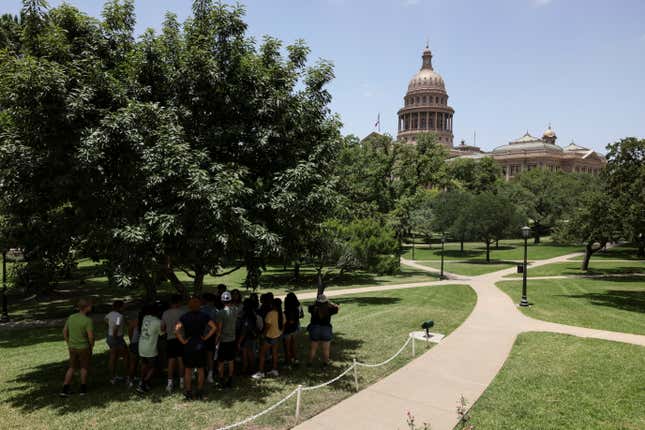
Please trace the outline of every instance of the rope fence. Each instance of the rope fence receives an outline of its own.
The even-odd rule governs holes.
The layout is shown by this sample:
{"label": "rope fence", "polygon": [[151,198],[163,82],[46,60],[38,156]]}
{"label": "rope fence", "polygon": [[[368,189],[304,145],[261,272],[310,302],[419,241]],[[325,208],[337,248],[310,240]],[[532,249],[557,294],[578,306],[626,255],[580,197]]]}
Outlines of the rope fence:
{"label": "rope fence", "polygon": [[330,380],[314,386],[306,386],[300,385],[286,396],[277,402],[260,412],[241,421],[222,427],[212,430],[229,430],[246,424],[272,411],[296,395],[296,406],[294,415],[296,425],[300,420],[300,415],[302,400],[302,393],[322,388],[336,382],[352,371],[353,371],[355,390],[359,392],[358,371],[358,367],[374,368],[386,365],[400,355],[411,342],[412,347],[411,350],[413,358],[415,355],[415,344],[414,339],[410,333],[407,340],[395,354],[386,360],[377,364],[362,363],[354,359],[353,364],[337,376]]}

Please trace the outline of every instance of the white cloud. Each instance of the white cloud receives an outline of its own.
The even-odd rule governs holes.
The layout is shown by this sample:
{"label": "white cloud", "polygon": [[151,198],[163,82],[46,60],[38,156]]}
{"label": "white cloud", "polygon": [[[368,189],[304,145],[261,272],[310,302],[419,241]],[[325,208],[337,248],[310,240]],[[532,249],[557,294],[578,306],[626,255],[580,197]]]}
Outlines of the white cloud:
{"label": "white cloud", "polygon": [[551,2],[552,4],[552,0],[532,0],[534,7],[541,7],[549,5]]}

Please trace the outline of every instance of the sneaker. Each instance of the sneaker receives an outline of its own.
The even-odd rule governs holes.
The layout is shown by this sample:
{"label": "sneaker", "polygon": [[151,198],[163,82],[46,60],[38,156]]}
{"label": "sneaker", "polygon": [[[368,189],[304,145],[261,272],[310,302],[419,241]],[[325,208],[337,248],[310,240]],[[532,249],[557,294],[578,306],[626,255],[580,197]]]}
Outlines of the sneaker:
{"label": "sneaker", "polygon": [[275,377],[279,376],[279,372],[277,370],[273,370],[267,373],[269,374],[267,375]]}
{"label": "sneaker", "polygon": [[137,387],[136,389],[137,393],[141,394],[145,394],[146,393],[146,389],[144,385],[141,382]]}
{"label": "sneaker", "polygon": [[233,388],[233,379],[231,376],[226,382],[224,385],[224,388],[231,389]]}
{"label": "sneaker", "polygon": [[191,391],[188,391],[184,392],[184,397],[186,401],[191,401],[192,399],[192,395]]}
{"label": "sneaker", "polygon": [[65,384],[59,394],[60,397],[65,398],[69,397],[71,393],[70,386],[66,385]]}
{"label": "sneaker", "polygon": [[115,379],[117,383],[123,382],[128,378],[125,378],[121,376],[117,376],[113,379]]}
{"label": "sneaker", "polygon": [[213,374],[209,372],[207,379],[207,382],[211,384],[215,382],[213,376]]}
{"label": "sneaker", "polygon": [[81,385],[79,393],[80,396],[84,396],[87,395],[87,389],[86,385]]}
{"label": "sneaker", "polygon": [[173,385],[174,384],[170,383],[168,384],[167,384],[166,388],[166,392],[169,394],[171,394],[173,390]]}
{"label": "sneaker", "polygon": [[265,374],[262,372],[258,372],[252,375],[252,379],[259,380],[265,377]]}
{"label": "sneaker", "polygon": [[180,378],[180,382],[179,383],[180,389],[183,389],[184,387],[184,378]]}
{"label": "sneaker", "polygon": [[133,388],[134,386],[134,382],[133,380],[129,380],[127,383],[128,388]]}
{"label": "sneaker", "polygon": [[206,399],[205,395],[204,395],[203,391],[199,390],[198,390],[196,394],[196,400],[198,400],[202,401]]}
{"label": "sneaker", "polygon": [[117,377],[114,377],[110,379],[110,383],[113,385],[115,385],[119,382]]}

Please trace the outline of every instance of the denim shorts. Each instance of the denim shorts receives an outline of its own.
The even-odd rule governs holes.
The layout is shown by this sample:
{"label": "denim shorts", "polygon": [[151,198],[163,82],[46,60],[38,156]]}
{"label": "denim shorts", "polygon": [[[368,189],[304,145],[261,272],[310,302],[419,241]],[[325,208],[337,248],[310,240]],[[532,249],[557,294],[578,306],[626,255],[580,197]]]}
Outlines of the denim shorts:
{"label": "denim shorts", "polygon": [[258,343],[257,339],[245,339],[242,345],[243,350],[244,349],[248,349],[254,351],[256,351],[258,348]]}
{"label": "denim shorts", "polygon": [[332,327],[323,325],[309,325],[308,329],[310,337],[310,340],[316,342],[320,341],[325,342],[331,341],[333,337],[332,332]]}
{"label": "denim shorts", "polygon": [[280,336],[276,338],[271,338],[265,337],[263,341],[269,345],[275,345],[279,343],[282,338],[282,336]]}
{"label": "denim shorts", "polygon": [[123,336],[107,336],[107,337],[106,341],[110,349],[121,348],[127,348],[126,343]]}

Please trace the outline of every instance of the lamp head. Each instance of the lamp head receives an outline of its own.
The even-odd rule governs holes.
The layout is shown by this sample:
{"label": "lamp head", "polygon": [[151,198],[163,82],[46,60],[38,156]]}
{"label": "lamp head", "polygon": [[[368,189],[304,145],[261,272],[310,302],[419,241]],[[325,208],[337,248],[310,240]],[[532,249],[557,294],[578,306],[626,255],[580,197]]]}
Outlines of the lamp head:
{"label": "lamp head", "polygon": [[524,238],[528,238],[530,235],[531,230],[530,227],[526,226],[525,226],[521,228],[522,236]]}

